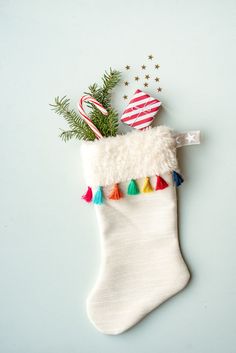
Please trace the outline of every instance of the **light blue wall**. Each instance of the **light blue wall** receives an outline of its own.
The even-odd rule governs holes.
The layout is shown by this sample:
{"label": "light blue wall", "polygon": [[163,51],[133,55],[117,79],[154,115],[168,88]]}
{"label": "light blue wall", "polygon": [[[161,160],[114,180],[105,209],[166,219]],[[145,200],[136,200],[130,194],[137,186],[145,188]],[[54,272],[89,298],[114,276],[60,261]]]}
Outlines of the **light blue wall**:
{"label": "light blue wall", "polygon": [[[165,1],[102,1],[60,0],[22,1],[2,0],[0,4],[1,69],[0,139],[1,143],[0,202],[1,228],[0,251],[0,352],[5,353],[154,353],[235,353],[235,347],[235,227],[235,107],[235,5],[233,0]],[[97,80],[105,69],[111,66],[121,70],[126,63],[139,64],[148,53],[156,55],[161,66],[160,74],[163,91],[161,97],[164,107],[160,115],[160,122],[179,130],[202,129],[203,145],[184,148],[179,152],[180,162],[186,181],[180,191],[180,238],[184,254],[192,273],[192,280],[186,290],[160,307],[129,332],[115,338],[97,333],[86,317],[85,299],[95,280],[100,260],[99,238],[94,211],[79,200],[84,187],[80,162],[78,142],[62,143],[57,135],[64,123],[51,112],[48,105],[56,95],[66,94],[72,98],[73,105],[90,83]]]}

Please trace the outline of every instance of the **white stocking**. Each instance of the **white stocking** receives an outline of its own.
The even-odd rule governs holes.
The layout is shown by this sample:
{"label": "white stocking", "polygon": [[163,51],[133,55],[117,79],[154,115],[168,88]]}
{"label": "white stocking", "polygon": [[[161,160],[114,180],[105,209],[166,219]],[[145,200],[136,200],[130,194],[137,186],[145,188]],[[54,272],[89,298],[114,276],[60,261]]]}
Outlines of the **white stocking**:
{"label": "white stocking", "polygon": [[[119,334],[133,326],[152,310],[185,287],[188,282],[190,275],[180,251],[178,239],[177,221],[176,189],[173,184],[172,171],[177,169],[175,138],[167,127],[159,127],[143,131],[135,131],[127,135],[104,139],[99,141],[85,143],[82,147],[82,154],[85,172],[85,177],[89,185],[94,189],[99,186],[103,187],[104,201],[102,205],[95,205],[102,244],[102,262],[98,279],[87,301],[87,310],[90,320],[99,331],[108,334]],[[135,179],[140,189],[146,175],[150,177],[150,182],[153,188],[153,192],[143,193],[136,195],[127,195],[127,189],[130,179]],[[109,194],[113,183],[119,183],[119,187],[124,197],[118,200],[109,200]],[[170,185],[162,190],[155,191],[156,175],[159,175]]]}

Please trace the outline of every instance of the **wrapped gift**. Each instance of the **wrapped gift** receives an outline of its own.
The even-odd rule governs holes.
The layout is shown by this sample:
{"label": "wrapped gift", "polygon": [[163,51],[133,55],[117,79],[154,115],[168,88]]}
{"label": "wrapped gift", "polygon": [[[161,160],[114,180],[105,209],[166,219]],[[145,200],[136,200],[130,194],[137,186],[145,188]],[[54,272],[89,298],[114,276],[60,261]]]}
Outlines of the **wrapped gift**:
{"label": "wrapped gift", "polygon": [[121,121],[136,129],[142,130],[148,127],[152,122],[159,109],[160,109],[161,103],[158,99],[152,97],[146,93],[138,89],[135,93],[133,97],[126,108],[121,117]]}

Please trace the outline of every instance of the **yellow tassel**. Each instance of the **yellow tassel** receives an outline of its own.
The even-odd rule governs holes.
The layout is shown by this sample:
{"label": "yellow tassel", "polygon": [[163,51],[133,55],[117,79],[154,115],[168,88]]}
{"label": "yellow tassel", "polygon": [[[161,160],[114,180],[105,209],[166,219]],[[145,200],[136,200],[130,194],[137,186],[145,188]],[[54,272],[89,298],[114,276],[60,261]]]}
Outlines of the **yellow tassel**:
{"label": "yellow tassel", "polygon": [[148,177],[146,177],[142,188],[142,192],[145,193],[152,192],[153,190],[153,189],[150,182],[150,178]]}

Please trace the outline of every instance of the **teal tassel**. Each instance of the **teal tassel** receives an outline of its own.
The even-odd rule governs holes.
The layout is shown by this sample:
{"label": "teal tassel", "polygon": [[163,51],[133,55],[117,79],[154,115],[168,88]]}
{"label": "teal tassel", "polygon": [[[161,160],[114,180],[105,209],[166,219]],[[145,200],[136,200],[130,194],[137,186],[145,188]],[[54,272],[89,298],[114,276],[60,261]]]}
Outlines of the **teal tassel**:
{"label": "teal tassel", "polygon": [[103,193],[101,185],[100,187],[99,185],[98,189],[95,194],[93,199],[93,203],[99,205],[103,204]]}
{"label": "teal tassel", "polygon": [[178,173],[175,171],[173,171],[172,174],[173,182],[176,186],[177,187],[181,185],[184,181],[183,177]]}
{"label": "teal tassel", "polygon": [[138,190],[138,186],[135,180],[133,179],[132,178],[128,186],[128,190],[127,191],[128,195],[136,195],[140,193],[139,188]]}

